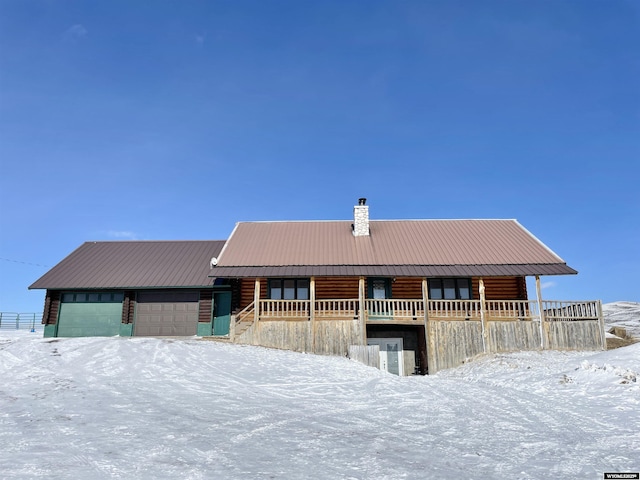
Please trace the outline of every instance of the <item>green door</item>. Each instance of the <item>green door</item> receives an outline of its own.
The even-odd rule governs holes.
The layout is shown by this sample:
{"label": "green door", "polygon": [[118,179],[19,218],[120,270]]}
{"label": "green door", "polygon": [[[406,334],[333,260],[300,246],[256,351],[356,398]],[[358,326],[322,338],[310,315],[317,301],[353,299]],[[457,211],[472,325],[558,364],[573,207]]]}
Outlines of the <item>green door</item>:
{"label": "green door", "polygon": [[214,309],[213,332],[213,336],[224,336],[229,335],[231,312],[231,292],[214,293]]}
{"label": "green door", "polygon": [[57,337],[64,337],[107,336],[112,336],[119,335],[119,330],[122,318],[122,302],[104,303],[88,303],[61,303],[58,321]]}

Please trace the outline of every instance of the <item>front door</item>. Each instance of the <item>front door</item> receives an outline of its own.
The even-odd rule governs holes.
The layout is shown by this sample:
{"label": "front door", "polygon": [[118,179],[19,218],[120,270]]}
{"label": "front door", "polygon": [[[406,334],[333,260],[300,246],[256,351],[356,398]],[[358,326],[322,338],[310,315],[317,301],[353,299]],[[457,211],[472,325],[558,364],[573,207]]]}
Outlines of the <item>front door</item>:
{"label": "front door", "polygon": [[392,299],[391,284],[390,279],[386,278],[369,278],[367,282],[368,284],[368,298],[374,301],[370,302],[369,317],[372,320],[390,320],[393,316],[393,312],[390,304],[384,300]]}
{"label": "front door", "polygon": [[380,369],[396,375],[404,376],[403,359],[403,338],[371,338],[367,340],[368,345],[379,345],[380,349]]}
{"label": "front door", "polygon": [[213,336],[225,336],[229,334],[231,311],[231,292],[220,292],[214,294],[214,308],[213,331]]}

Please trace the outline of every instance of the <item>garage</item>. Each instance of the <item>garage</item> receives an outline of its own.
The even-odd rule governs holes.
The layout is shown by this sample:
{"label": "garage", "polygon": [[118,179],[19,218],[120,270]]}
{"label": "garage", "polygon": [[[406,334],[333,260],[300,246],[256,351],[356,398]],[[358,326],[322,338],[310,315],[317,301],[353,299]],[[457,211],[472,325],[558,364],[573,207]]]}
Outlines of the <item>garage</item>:
{"label": "garage", "polygon": [[146,292],[137,292],[136,309],[133,336],[191,336],[196,335],[197,331],[199,307],[199,291],[150,291]]}
{"label": "garage", "polygon": [[63,337],[106,336],[113,336],[118,335],[122,317],[122,309],[123,293],[119,292],[66,292],[61,295],[60,309],[56,336]]}

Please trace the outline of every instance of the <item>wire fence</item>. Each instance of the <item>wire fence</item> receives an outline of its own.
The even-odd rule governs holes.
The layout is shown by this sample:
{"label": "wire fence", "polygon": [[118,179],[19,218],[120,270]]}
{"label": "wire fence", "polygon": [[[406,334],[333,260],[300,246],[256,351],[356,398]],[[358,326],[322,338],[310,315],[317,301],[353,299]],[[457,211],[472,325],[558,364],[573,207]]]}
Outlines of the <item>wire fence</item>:
{"label": "wire fence", "polygon": [[42,331],[44,327],[41,323],[42,317],[42,313],[24,313],[4,312],[0,312],[0,329],[3,330],[14,329],[29,330],[33,332]]}

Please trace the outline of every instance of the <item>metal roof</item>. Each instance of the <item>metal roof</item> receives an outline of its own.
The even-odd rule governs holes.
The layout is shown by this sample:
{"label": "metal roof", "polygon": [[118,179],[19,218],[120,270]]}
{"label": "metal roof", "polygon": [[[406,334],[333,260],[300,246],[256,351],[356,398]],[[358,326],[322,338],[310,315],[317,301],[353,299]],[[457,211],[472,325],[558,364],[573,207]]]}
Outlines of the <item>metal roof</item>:
{"label": "metal roof", "polygon": [[113,242],[86,242],[74,251],[29,287],[31,289],[73,289],[179,287],[198,287],[211,286],[214,279],[208,277],[211,272],[210,259],[219,255],[225,241],[115,241]]}
{"label": "metal roof", "polygon": [[370,236],[353,237],[350,221],[282,222],[239,222],[227,243],[211,274],[220,277],[340,275],[423,276],[488,276],[576,274],[572,268],[515,220],[396,220],[394,221],[370,221]]}

